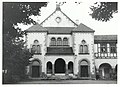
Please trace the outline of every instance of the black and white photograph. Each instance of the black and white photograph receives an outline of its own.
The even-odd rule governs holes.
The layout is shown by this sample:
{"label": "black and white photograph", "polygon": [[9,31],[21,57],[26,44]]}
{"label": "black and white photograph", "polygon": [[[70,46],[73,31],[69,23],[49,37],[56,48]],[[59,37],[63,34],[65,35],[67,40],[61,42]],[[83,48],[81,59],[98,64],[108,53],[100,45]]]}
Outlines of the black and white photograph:
{"label": "black and white photograph", "polygon": [[22,2],[14,1],[3,1],[2,4],[2,63],[1,61],[2,67],[2,85],[17,84],[17,85],[22,84],[70,84],[113,84],[118,84],[118,25],[119,21],[118,10],[118,2],[114,2],[98,1],[93,2],[80,0],[74,1],[75,0],[69,1],[70,0],[60,1],[49,1],[44,2],[40,1],[34,2],[35,1],[30,2],[26,1]]}

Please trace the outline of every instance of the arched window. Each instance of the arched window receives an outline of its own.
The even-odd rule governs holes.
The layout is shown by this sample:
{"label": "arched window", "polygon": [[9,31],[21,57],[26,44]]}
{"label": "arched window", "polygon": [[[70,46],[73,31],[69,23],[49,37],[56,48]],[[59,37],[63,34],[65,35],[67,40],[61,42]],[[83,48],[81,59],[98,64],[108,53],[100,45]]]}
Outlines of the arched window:
{"label": "arched window", "polygon": [[52,63],[51,62],[47,62],[47,74],[52,74]]}
{"label": "arched window", "polygon": [[38,40],[34,40],[34,44],[38,44],[40,42]]}
{"label": "arched window", "polygon": [[63,45],[66,46],[68,45],[68,38],[66,37],[64,38],[63,39]]}
{"label": "arched window", "polygon": [[83,45],[80,45],[80,53],[83,53]]}
{"label": "arched window", "polygon": [[41,53],[41,48],[38,40],[34,40],[31,50],[32,53]]}
{"label": "arched window", "polygon": [[79,48],[79,52],[80,54],[87,53],[88,53],[88,45],[87,45],[85,40],[82,40]]}
{"label": "arched window", "polygon": [[52,37],[51,40],[51,46],[55,46],[56,45],[56,41],[55,37]]}
{"label": "arched window", "polygon": [[37,53],[41,53],[40,45],[37,45]]}
{"label": "arched window", "polygon": [[57,39],[57,45],[60,46],[62,45],[62,40],[59,36]]}
{"label": "arched window", "polygon": [[68,65],[68,69],[69,73],[73,73],[73,62],[69,62]]}
{"label": "arched window", "polygon": [[88,53],[88,46],[86,45],[84,45],[84,53]]}

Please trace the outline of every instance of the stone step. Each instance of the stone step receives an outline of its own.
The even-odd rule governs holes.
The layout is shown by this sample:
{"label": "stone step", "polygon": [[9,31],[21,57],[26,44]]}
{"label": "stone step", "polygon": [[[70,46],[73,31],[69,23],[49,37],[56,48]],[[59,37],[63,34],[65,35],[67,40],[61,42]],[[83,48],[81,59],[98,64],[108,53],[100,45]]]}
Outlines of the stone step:
{"label": "stone step", "polygon": [[65,80],[70,78],[70,76],[60,75],[54,75],[50,77],[49,78],[49,79],[58,80]]}

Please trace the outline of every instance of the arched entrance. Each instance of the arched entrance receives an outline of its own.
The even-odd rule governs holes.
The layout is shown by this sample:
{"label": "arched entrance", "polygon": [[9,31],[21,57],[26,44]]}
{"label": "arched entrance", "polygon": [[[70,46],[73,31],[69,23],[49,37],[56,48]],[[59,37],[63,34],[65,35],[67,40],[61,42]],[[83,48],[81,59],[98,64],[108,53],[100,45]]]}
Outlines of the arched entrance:
{"label": "arched entrance", "polygon": [[110,79],[111,77],[112,72],[112,68],[110,64],[106,63],[104,63],[100,65],[99,68],[99,72],[100,78],[105,79]]}
{"label": "arched entrance", "polygon": [[51,62],[47,62],[47,74],[52,74],[52,63]]}
{"label": "arched entrance", "polygon": [[68,73],[71,73],[69,74],[73,73],[73,62],[69,62],[68,65]]}
{"label": "arched entrance", "polygon": [[60,58],[56,60],[55,63],[55,73],[65,73],[66,69],[65,71],[65,61],[62,59]]}
{"label": "arched entrance", "polygon": [[41,71],[41,63],[38,61],[36,60],[32,62],[32,77],[40,77]]}
{"label": "arched entrance", "polygon": [[89,77],[89,65],[88,61],[84,60],[83,59],[80,63],[79,69],[80,75],[80,77]]}

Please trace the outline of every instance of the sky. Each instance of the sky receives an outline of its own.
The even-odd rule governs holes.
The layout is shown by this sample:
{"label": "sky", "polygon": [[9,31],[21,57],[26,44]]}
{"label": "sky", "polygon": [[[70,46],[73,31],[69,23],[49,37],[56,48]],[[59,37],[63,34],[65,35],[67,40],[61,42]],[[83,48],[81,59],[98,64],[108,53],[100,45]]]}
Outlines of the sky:
{"label": "sky", "polygon": [[[79,24],[82,23],[91,28],[96,31],[95,32],[94,34],[97,35],[106,35],[113,34],[111,35],[118,34],[118,22],[119,24],[118,20],[119,22],[118,17],[118,13],[114,14],[112,19],[110,21],[106,22],[96,21],[98,20],[92,19],[92,18],[89,14],[88,12],[91,12],[90,8],[89,8],[92,4],[93,6],[95,2],[81,2],[79,3],[81,4],[77,4],[80,2],[77,3],[76,4],[74,0],[73,2],[67,2],[64,4],[60,6],[60,7],[62,11],[63,12],[70,18],[75,22],[77,21],[75,20],[79,20]],[[56,7],[56,2],[49,2],[47,6],[48,7],[42,7],[41,10],[41,16],[31,16],[31,18],[32,18],[39,23],[40,23],[45,19],[52,13],[55,11]],[[24,25],[20,24],[19,23],[19,27],[23,28],[21,29],[24,30],[30,27],[31,26],[33,25],[22,26]]]}

